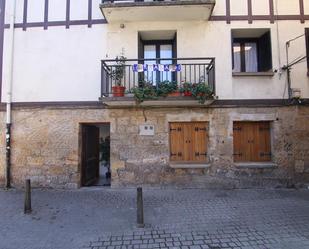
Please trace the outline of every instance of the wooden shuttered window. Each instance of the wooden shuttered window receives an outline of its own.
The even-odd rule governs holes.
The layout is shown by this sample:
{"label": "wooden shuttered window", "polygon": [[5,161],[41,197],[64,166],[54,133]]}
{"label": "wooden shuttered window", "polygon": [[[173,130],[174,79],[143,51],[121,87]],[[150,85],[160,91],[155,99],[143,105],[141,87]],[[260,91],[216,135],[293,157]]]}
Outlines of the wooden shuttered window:
{"label": "wooden shuttered window", "polygon": [[202,122],[196,122],[192,123],[170,123],[170,160],[177,162],[194,162],[198,163],[207,162],[208,128],[208,123]]}
{"label": "wooden shuttered window", "polygon": [[258,71],[261,72],[266,72],[272,70],[272,57],[271,38],[270,31],[268,31],[258,39]]}
{"label": "wooden shuttered window", "polygon": [[270,122],[234,122],[233,129],[234,151],[234,162],[267,162],[271,161],[271,149],[270,126]]}
{"label": "wooden shuttered window", "polygon": [[309,77],[309,28],[306,28],[305,31],[306,47],[307,63],[307,74]]}

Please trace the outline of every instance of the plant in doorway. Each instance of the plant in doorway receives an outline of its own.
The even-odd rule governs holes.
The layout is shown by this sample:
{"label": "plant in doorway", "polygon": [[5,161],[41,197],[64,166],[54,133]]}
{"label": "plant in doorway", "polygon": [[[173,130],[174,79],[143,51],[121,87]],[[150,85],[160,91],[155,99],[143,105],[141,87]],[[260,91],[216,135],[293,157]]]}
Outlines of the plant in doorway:
{"label": "plant in doorway", "polygon": [[107,179],[111,178],[110,165],[110,136],[107,136],[105,139],[101,138],[100,141],[100,155],[101,153],[100,161],[104,163],[104,167],[108,168],[107,169],[107,172],[105,174],[106,179]]}
{"label": "plant in doorway", "polygon": [[111,73],[111,78],[114,80],[115,84],[112,88],[113,96],[116,97],[124,97],[126,87],[122,85],[125,72],[125,62],[127,58],[123,56],[117,56],[116,59],[116,65],[112,68],[114,68]]}

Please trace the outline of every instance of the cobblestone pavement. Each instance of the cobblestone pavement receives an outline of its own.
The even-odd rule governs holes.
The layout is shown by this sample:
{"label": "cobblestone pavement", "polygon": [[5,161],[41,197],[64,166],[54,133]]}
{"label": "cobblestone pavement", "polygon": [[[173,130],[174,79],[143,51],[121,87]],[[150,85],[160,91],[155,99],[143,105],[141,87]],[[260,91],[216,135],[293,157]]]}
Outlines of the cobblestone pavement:
{"label": "cobblestone pavement", "polygon": [[159,248],[166,248],[199,249],[206,248],[217,249],[221,248],[292,249],[309,249],[309,190],[212,190],[190,189],[185,190],[175,189],[144,189],[145,228],[141,229],[136,228],[136,189],[95,189],[91,188],[73,191],[37,190],[33,191],[33,213],[29,215],[23,215],[23,193],[19,191],[0,191],[0,249],[26,248],[37,249],[71,249],[82,248],[86,249]]}

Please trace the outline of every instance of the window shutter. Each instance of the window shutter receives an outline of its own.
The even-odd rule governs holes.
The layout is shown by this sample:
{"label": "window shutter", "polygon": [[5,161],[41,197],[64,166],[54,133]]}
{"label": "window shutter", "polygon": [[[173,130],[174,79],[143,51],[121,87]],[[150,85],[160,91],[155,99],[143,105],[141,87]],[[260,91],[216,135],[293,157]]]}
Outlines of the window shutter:
{"label": "window shutter", "polygon": [[183,123],[170,123],[170,160],[178,162],[206,162],[208,157],[207,155],[208,133],[208,123],[204,123],[200,122],[194,123],[185,122]]}
{"label": "window shutter", "polygon": [[266,33],[258,39],[258,50],[259,72],[264,72],[268,71],[272,69],[272,59],[271,38],[270,31],[269,31]]}
{"label": "window shutter", "polygon": [[207,152],[208,131],[208,124],[204,123],[194,123],[196,124],[192,124],[192,133],[193,147],[193,151],[192,156],[193,156],[192,160],[196,162],[203,162],[207,161],[208,155],[207,157],[208,150]]}
{"label": "window shutter", "polygon": [[244,127],[243,127],[242,123],[236,122],[233,125],[233,138],[234,154],[233,152],[234,160],[235,162],[239,162],[244,161],[243,156],[244,158],[245,152],[243,149],[243,142],[242,135],[244,131]]}
{"label": "window shutter", "polygon": [[270,123],[268,122],[261,122],[257,124],[256,131],[256,135],[255,139],[256,141],[254,145],[254,146],[258,147],[254,150],[257,151],[257,161],[267,161],[265,162],[271,161],[271,153],[270,134]]}
{"label": "window shutter", "polygon": [[170,126],[170,159],[173,161],[182,161],[184,158],[184,129],[183,124],[179,123],[171,123]]}
{"label": "window shutter", "polygon": [[309,28],[306,28],[305,31],[306,47],[307,63],[307,74],[309,77]]}
{"label": "window shutter", "polygon": [[270,122],[234,122],[233,126],[234,162],[267,162],[271,161],[271,155]]}

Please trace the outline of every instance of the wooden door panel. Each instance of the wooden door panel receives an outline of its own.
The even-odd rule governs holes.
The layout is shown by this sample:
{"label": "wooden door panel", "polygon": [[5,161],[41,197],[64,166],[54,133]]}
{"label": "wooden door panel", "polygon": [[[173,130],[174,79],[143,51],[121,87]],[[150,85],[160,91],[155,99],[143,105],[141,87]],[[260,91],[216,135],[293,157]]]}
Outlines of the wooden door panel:
{"label": "wooden door panel", "polygon": [[170,160],[173,161],[183,161],[184,159],[184,129],[183,124],[179,123],[170,123]]}
{"label": "wooden door panel", "polygon": [[193,147],[193,151],[192,155],[193,157],[193,161],[198,162],[206,162],[208,157],[207,158],[208,142],[208,124],[206,123],[193,123],[192,126],[192,131]]}
{"label": "wooden door panel", "polygon": [[99,175],[99,128],[98,128],[94,126],[83,126],[82,131],[82,137],[83,135],[82,141],[83,145],[82,146],[83,153],[82,166],[82,183],[84,186],[88,186],[93,184],[98,179]]}

